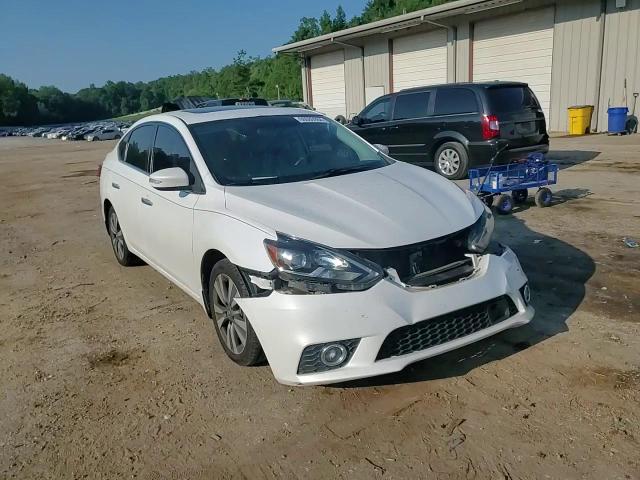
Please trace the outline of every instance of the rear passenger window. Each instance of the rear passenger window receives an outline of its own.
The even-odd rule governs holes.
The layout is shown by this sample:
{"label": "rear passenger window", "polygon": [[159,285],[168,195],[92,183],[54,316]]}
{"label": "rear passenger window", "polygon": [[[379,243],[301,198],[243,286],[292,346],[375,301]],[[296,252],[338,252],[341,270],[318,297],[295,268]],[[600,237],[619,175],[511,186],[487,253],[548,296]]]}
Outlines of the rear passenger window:
{"label": "rear passenger window", "polygon": [[190,153],[181,135],[175,130],[169,127],[160,125],[157,131],[153,152],[152,172],[164,169],[176,167],[182,168],[189,175],[190,184],[193,185],[199,177],[197,170],[194,163],[191,158]]}
{"label": "rear passenger window", "polygon": [[148,173],[149,169],[148,161],[150,152],[153,144],[156,127],[155,125],[145,125],[135,129],[131,134],[129,139],[125,162],[135,167]]}
{"label": "rear passenger window", "polygon": [[469,113],[474,113],[479,111],[476,95],[472,90],[463,88],[442,88],[437,90],[434,111],[434,115],[445,115]]}
{"label": "rear passenger window", "polygon": [[129,138],[129,136],[126,136],[126,137],[122,139],[118,145],[118,156],[119,160],[124,161],[125,161],[125,158],[127,146]]}
{"label": "rear passenger window", "polygon": [[427,109],[430,96],[430,92],[415,92],[417,93],[401,94],[396,97],[394,112],[394,120],[397,120],[426,117],[427,115]]}

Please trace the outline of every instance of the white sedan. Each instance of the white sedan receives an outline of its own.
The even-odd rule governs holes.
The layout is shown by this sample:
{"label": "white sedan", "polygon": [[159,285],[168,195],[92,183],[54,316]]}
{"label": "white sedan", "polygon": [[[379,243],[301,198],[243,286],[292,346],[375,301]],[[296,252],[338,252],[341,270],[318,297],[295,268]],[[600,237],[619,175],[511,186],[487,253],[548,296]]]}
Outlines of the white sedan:
{"label": "white sedan", "polygon": [[221,107],[169,112],[140,119],[106,157],[101,169],[100,188],[104,219],[117,260],[125,266],[144,260],[201,304],[211,318],[225,353],[240,365],[252,365],[266,357],[277,380],[287,384],[325,384],[399,371],[409,364],[457,348],[530,321],[534,315],[526,277],[514,252],[491,239],[494,223],[493,215],[476,197],[434,173],[387,157],[382,147],[370,145],[348,129],[319,114],[301,109],[260,107]]}
{"label": "white sedan", "polygon": [[86,140],[90,141],[107,140],[118,139],[122,137],[120,130],[114,127],[108,127],[94,132],[86,136]]}

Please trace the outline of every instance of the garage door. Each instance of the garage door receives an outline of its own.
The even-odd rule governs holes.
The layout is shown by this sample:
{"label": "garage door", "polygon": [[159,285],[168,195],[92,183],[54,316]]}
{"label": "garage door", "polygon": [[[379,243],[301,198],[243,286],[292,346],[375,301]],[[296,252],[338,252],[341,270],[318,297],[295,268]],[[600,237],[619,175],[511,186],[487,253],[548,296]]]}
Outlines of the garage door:
{"label": "garage door", "polygon": [[324,54],[315,55],[311,57],[311,82],[312,86],[311,90],[313,106],[316,110],[334,119],[338,115],[346,116],[345,84],[344,67],[344,54],[343,50]]}
{"label": "garage door", "polygon": [[493,80],[520,81],[528,83],[540,101],[549,125],[549,114],[551,90],[551,80],[554,12],[553,8],[547,8],[475,23],[473,37],[473,81],[489,81]]}
{"label": "garage door", "polygon": [[429,32],[393,39],[393,91],[398,91],[407,88],[437,84],[447,83],[447,34],[445,30],[440,29]]}

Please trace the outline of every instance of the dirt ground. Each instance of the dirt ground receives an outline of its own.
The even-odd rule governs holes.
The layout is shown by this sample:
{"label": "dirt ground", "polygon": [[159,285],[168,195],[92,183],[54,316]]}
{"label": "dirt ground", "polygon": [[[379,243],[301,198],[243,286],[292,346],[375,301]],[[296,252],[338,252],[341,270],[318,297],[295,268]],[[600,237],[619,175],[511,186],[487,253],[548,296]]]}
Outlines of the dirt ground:
{"label": "dirt ground", "polygon": [[553,138],[551,157],[562,163],[555,204],[546,210],[526,205],[510,216],[498,218],[498,238],[515,248],[531,281],[537,314],[531,325],[512,330],[466,348],[413,365],[401,373],[340,386],[292,388],[276,383],[268,367],[241,368],[227,360],[209,320],[199,306],[149,267],[121,268],[115,260],[99,214],[96,167],[114,142],[86,143],[24,138],[0,138],[0,478],[345,478],[640,479],[640,250],[626,247],[622,237],[640,238],[640,135],[628,137]]}

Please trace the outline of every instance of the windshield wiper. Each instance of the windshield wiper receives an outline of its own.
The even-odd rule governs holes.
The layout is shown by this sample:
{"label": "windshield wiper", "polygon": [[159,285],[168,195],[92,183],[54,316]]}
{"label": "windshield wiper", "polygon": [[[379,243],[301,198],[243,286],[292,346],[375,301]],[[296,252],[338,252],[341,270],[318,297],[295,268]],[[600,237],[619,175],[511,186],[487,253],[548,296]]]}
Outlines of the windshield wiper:
{"label": "windshield wiper", "polygon": [[279,183],[280,177],[278,176],[266,176],[262,177],[254,177],[241,180],[237,181],[226,182],[225,185],[228,186],[238,186],[261,185],[265,185],[270,184]]}
{"label": "windshield wiper", "polygon": [[373,164],[369,163],[364,165],[354,165],[347,167],[334,168],[321,172],[314,176],[310,177],[310,179],[317,179],[324,178],[352,173],[356,173],[377,168],[380,166],[377,162],[372,162]]}

